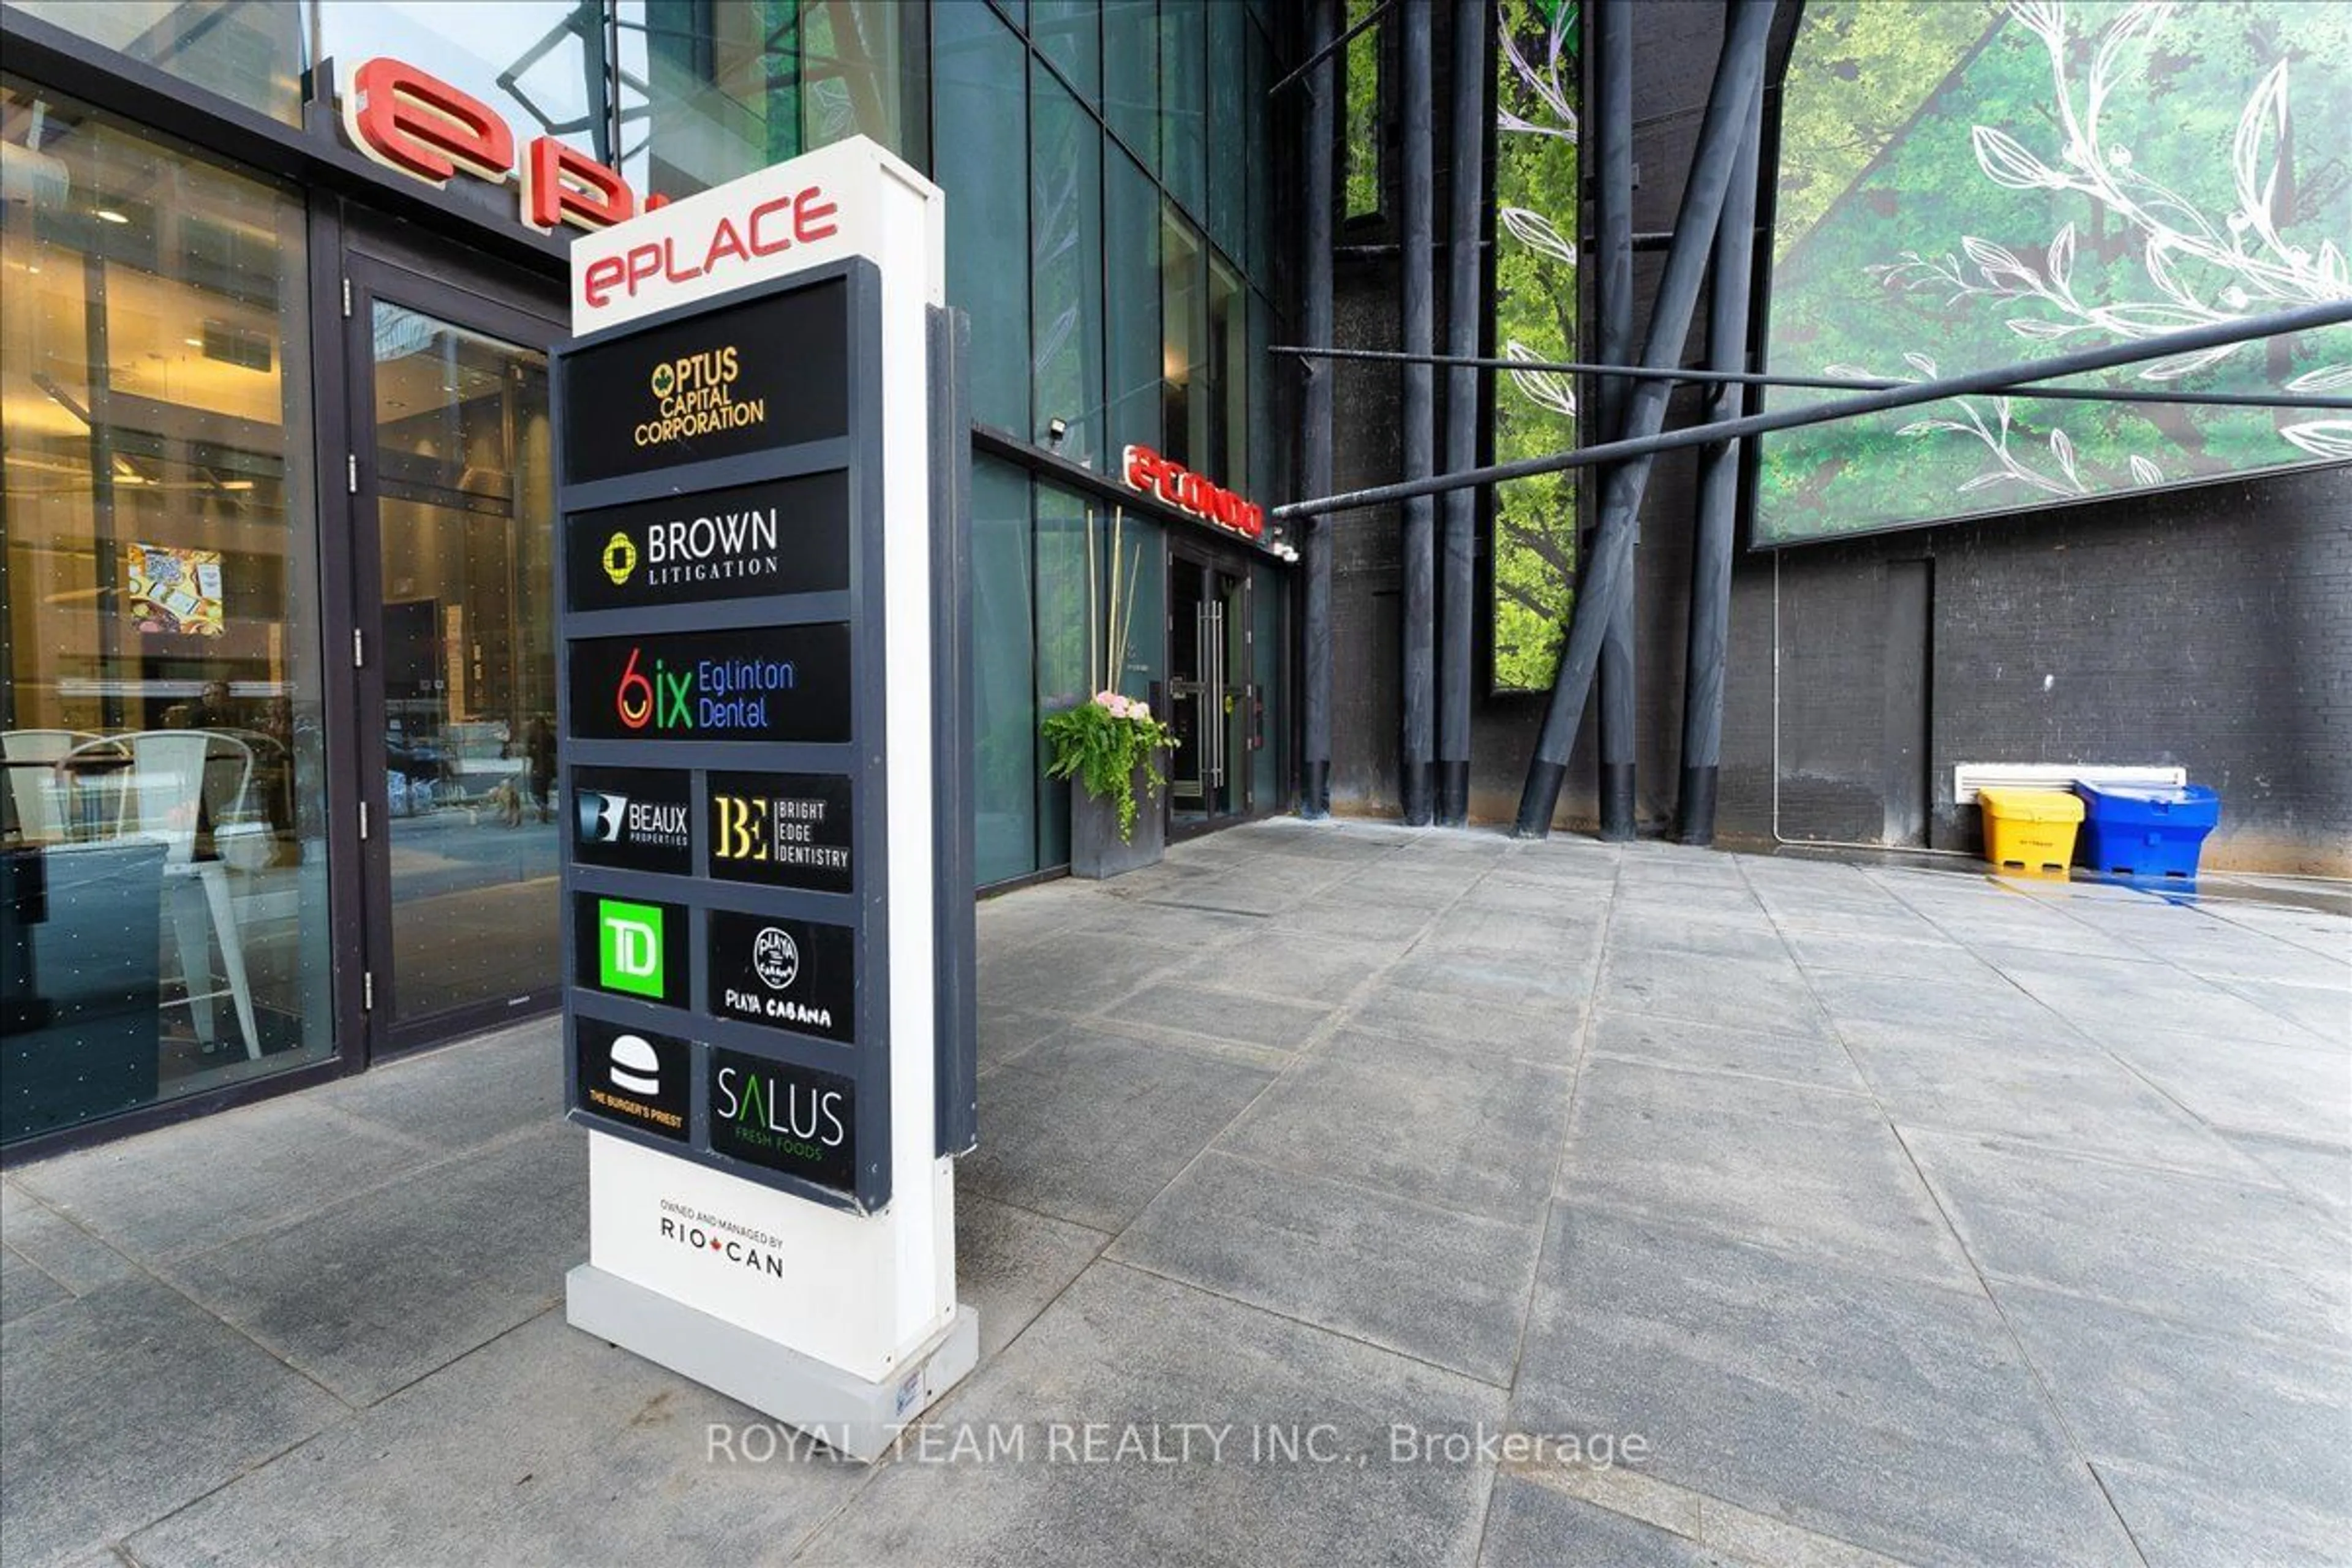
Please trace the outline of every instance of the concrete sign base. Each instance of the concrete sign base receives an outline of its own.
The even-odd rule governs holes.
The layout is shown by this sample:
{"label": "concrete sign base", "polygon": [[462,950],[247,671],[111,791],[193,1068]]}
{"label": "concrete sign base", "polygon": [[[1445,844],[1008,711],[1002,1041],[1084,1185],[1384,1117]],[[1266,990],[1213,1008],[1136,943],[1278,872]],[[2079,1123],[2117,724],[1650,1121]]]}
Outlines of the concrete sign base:
{"label": "concrete sign base", "polygon": [[959,1302],[948,1325],[912,1354],[904,1372],[877,1384],[588,1264],[581,1264],[565,1278],[567,1322],[772,1416],[862,1463],[881,1457],[897,1436],[975,1366],[980,1331],[975,1310]]}

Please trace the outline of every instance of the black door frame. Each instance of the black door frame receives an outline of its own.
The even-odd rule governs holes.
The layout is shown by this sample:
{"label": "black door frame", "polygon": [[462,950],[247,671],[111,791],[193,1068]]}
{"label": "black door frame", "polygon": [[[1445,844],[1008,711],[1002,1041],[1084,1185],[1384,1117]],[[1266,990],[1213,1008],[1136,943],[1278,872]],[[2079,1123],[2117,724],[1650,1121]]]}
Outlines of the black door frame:
{"label": "black door frame", "polygon": [[333,678],[328,683],[331,907],[335,914],[335,1005],[339,1052],[350,1071],[378,1059],[551,1010],[560,1004],[560,974],[518,996],[396,1022],[383,729],[383,587],[373,452],[372,305],[379,297],[523,347],[546,350],[566,337],[561,283],[497,266],[475,252],[335,203],[320,202],[312,217],[312,269],[324,625]]}
{"label": "black door frame", "polygon": [[[1180,563],[1230,578],[1241,590],[1243,645],[1249,649],[1248,679],[1235,682],[1229,668],[1225,685],[1247,694],[1255,692],[1260,702],[1265,701],[1267,686],[1261,668],[1268,654],[1256,647],[1255,601],[1258,587],[1250,559],[1242,552],[1218,548],[1213,542],[1170,531],[1162,576],[1167,598],[1161,612],[1171,640],[1178,634],[1173,623],[1174,591]],[[1225,758],[1228,779],[1239,770],[1234,809],[1222,813],[1204,811],[1197,820],[1184,821],[1177,816],[1172,787],[1164,794],[1165,829],[1170,842],[1187,839],[1274,813],[1278,803],[1255,800],[1254,759],[1245,746],[1237,763],[1232,756]],[[1244,735],[1255,734],[1265,743],[1263,716],[1245,713]],[[1175,698],[1171,673],[1169,692],[1171,713]]]}

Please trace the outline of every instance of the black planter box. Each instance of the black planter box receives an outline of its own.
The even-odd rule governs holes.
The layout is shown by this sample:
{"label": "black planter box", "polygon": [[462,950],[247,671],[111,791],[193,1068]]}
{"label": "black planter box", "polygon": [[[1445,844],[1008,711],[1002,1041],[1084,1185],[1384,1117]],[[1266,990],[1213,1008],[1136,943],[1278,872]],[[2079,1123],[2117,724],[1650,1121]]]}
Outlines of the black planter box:
{"label": "black planter box", "polygon": [[1166,846],[1164,798],[1150,794],[1140,769],[1133,782],[1139,808],[1132,840],[1123,840],[1119,835],[1117,802],[1094,798],[1078,779],[1071,780],[1071,874],[1081,879],[1103,879],[1160,862]]}

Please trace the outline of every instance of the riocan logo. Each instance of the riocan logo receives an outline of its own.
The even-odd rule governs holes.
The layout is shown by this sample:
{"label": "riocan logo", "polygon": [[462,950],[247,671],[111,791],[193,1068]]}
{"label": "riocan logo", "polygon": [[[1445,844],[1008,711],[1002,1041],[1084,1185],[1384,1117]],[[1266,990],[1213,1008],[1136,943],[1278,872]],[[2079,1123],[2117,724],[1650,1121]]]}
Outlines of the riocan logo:
{"label": "riocan logo", "polygon": [[658,1219],[659,1238],[761,1276],[781,1279],[786,1276],[780,1241],[765,1233],[730,1222],[664,1199]]}
{"label": "riocan logo", "polygon": [[753,944],[752,967],[760,979],[772,990],[782,991],[790,988],[799,973],[799,955],[797,947],[790,934],[778,927],[772,926],[761,931]]}
{"label": "riocan logo", "polygon": [[1143,446],[1129,445],[1124,450],[1124,475],[1129,487],[1152,495],[1191,514],[1250,539],[1261,539],[1265,532],[1265,510]]}

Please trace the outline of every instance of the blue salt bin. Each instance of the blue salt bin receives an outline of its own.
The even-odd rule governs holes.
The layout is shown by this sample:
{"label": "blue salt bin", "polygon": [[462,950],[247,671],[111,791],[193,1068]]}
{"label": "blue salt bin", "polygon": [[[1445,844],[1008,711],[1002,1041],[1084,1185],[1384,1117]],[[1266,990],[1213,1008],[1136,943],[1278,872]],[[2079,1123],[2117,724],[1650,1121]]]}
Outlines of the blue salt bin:
{"label": "blue salt bin", "polygon": [[2099,872],[2146,878],[2164,877],[2192,880],[2197,877],[2202,842],[2218,823],[2220,797],[2208,786],[2141,786],[2099,785],[2079,782],[2074,786],[2085,803],[2085,816],[2078,852],[2081,862]]}

